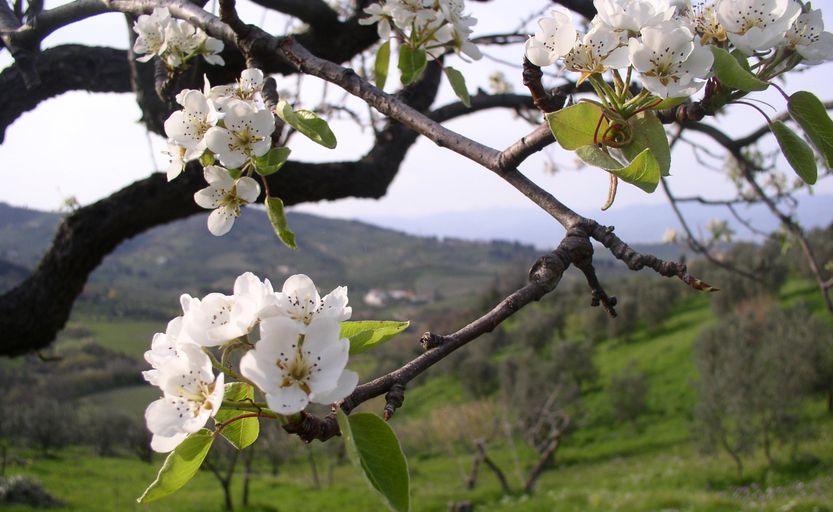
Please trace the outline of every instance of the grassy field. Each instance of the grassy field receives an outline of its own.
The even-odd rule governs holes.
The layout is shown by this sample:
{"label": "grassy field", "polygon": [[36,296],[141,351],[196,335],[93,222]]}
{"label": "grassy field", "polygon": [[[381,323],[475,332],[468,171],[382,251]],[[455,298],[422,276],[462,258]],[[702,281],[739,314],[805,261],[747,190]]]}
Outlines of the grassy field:
{"label": "grassy field", "polygon": [[[697,296],[680,304],[676,313],[654,335],[640,330],[626,342],[612,339],[599,345],[596,360],[600,373],[599,386],[586,394],[583,424],[558,452],[556,467],[543,474],[533,495],[503,496],[494,476],[483,468],[477,488],[470,490],[464,486],[473,455],[460,443],[417,447],[408,442],[415,511],[446,511],[450,502],[471,501],[478,511],[785,511],[833,511],[833,415],[828,413],[822,396],[806,401],[804,424],[809,434],[794,451],[792,446],[776,446],[772,467],[759,454],[745,458],[745,473],[739,477],[731,460],[724,455],[705,456],[698,453],[690,439],[690,417],[695,398],[691,384],[696,377],[691,348],[699,329],[713,321],[707,297]],[[48,458],[12,448],[31,464],[11,467],[6,473],[37,476],[51,493],[67,503],[67,510],[92,511],[221,511],[222,492],[211,474],[205,470],[176,495],[149,505],[137,505],[134,500],[153,478],[162,459],[151,465],[129,458],[95,458],[85,448],[70,448]],[[251,511],[285,511],[306,510],[373,511],[383,509],[356,470],[346,464],[330,467],[329,447],[316,444],[312,446],[322,486],[316,490],[305,455],[282,465],[274,478],[263,460],[255,465],[251,487]],[[448,377],[435,377],[408,392],[404,409],[391,423],[404,434],[430,425],[423,420],[441,405],[450,414],[468,399],[460,385]],[[633,360],[650,378],[649,411],[634,424],[617,424],[612,417],[605,388],[613,374]],[[523,470],[533,463],[533,453],[519,443],[513,446],[500,437],[489,446],[490,454],[504,470],[513,488],[520,489]],[[93,401],[140,412],[153,392],[134,387],[86,397]],[[781,296],[786,303],[803,300],[820,307],[814,288],[802,282],[790,282]],[[95,327],[98,336],[118,341],[125,331],[117,327]],[[239,511],[242,480],[238,475],[234,484],[234,495]],[[135,325],[135,334],[147,326]],[[8,508],[12,511],[31,510],[26,508]]]}

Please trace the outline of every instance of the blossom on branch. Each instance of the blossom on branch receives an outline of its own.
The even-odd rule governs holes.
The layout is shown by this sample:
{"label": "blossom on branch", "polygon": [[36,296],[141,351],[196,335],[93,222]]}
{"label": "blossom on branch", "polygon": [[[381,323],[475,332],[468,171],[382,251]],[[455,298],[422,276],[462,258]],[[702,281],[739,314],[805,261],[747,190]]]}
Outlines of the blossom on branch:
{"label": "blossom on branch", "polygon": [[629,44],[629,56],[632,64],[639,72],[639,77],[644,87],[654,94],[662,98],[675,97],[686,97],[692,95],[704,85],[703,81],[709,74],[714,59],[710,50],[694,39],[694,34],[686,27],[673,22],[667,22],[660,25],[643,29],[641,38],[631,38]]}
{"label": "blossom on branch", "polygon": [[265,394],[269,408],[281,414],[293,414],[301,411],[311,402],[325,405],[342,399],[352,392],[358,382],[358,374],[345,369],[349,353],[349,340],[340,337],[339,322],[328,318],[318,319],[303,329],[293,319],[282,316],[265,319],[261,324],[261,339],[256,343],[255,348],[244,355],[240,362],[241,374],[256,384]]}
{"label": "blossom on branch", "polygon": [[163,390],[163,397],[151,403],[145,411],[146,425],[153,435],[150,448],[158,452],[169,452],[178,446],[189,434],[197,431],[203,427],[209,418],[214,416],[221,407],[224,391],[224,373],[214,377],[210,360],[196,344],[180,343],[173,356],[161,360],[156,367],[152,382]]}
{"label": "blossom on branch", "polygon": [[833,60],[833,34],[824,30],[824,23],[821,10],[817,9],[799,15],[785,36],[785,46],[798,52],[803,58],[806,64],[815,65],[826,61]]}
{"label": "blossom on branch", "polygon": [[574,26],[571,14],[565,10],[553,10],[549,17],[541,18],[538,22],[540,29],[536,32],[535,36],[528,39],[525,44],[525,50],[527,59],[537,66],[544,67],[552,64],[569,53],[576,44],[577,32]]}
{"label": "blossom on branch", "polygon": [[271,135],[275,127],[273,113],[268,110],[256,110],[247,103],[240,101],[234,101],[226,105],[226,113],[223,119],[224,127],[216,126],[209,129],[206,133],[205,138],[208,148],[218,156],[222,164],[229,168],[237,168],[241,167],[254,156],[261,156],[268,152],[271,147]]}
{"label": "blossom on branch", "polygon": [[184,21],[178,21],[172,18],[167,7],[156,7],[151,15],[140,15],[132,28],[138,36],[133,47],[134,54],[146,54],[136,60],[146,63],[156,55],[171,69],[179,67],[195,56],[202,55],[207,63],[217,65],[224,65],[224,61],[219,54],[224,46],[221,40],[210,37],[203,31]]}
{"label": "blossom on branch", "polygon": [[[209,216],[207,223],[209,231],[216,236],[221,236],[230,231],[236,219],[241,213],[240,207],[255,201],[260,194],[260,186],[255,180],[249,177],[242,177],[235,180],[230,175],[227,169],[219,166],[207,166],[204,171],[204,176],[210,187],[202,189],[194,194],[194,200],[200,206],[207,209],[214,209]],[[265,112],[271,117],[271,112]]]}
{"label": "blossom on branch", "polygon": [[716,4],[716,14],[720,23],[726,30],[728,38],[733,45],[748,55],[757,52],[767,51],[781,43],[792,24],[801,13],[801,5],[794,0],[719,0]]}

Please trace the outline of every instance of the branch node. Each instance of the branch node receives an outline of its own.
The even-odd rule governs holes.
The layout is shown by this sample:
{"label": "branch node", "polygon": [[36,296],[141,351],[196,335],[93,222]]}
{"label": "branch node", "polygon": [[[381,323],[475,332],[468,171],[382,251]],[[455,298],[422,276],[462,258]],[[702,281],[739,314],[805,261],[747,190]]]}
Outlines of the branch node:
{"label": "branch node", "polygon": [[391,387],[387,394],[385,396],[386,404],[383,411],[383,414],[385,421],[389,421],[394,414],[396,410],[402,406],[405,398],[405,385],[399,382],[395,382]]}
{"label": "branch node", "polygon": [[431,350],[438,347],[443,344],[445,340],[444,337],[430,332],[425,332],[421,338],[420,342],[422,346],[425,351]]}
{"label": "branch node", "polygon": [[554,94],[547,91],[543,86],[541,81],[543,74],[540,67],[533,64],[526,58],[524,58],[523,69],[523,83],[530,91],[535,106],[545,114],[560,110],[566,102],[566,95],[557,90]]}
{"label": "branch node", "polygon": [[329,414],[322,419],[304,412],[300,412],[298,420],[286,424],[282,427],[286,432],[297,435],[306,443],[310,443],[316,439],[323,442],[341,434],[336,418],[335,414]]}

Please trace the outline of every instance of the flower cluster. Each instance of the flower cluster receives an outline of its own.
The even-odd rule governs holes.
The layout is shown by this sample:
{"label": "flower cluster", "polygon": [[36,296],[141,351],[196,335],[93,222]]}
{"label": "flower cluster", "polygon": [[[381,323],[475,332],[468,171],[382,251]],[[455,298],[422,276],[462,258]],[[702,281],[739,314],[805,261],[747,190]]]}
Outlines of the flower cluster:
{"label": "flower cluster", "polygon": [[[148,429],[153,433],[152,448],[159,452],[170,452],[190,434],[201,429],[223,404],[225,373],[255,385],[265,396],[267,405],[275,414],[288,415],[303,411],[309,403],[330,404],[346,397],[357,386],[358,374],[346,369],[350,342],[340,336],[340,323],[351,318],[346,287],[339,287],[322,298],[309,276],[300,274],[289,277],[280,292],[275,292],[268,279],[262,281],[249,271],[236,279],[233,294],[211,293],[201,299],[185,294],[180,298],[183,314],[169,322],[166,332],[154,335],[151,349],[144,354],[152,369],[143,373],[146,380],[161,389],[163,396],[150,404],[145,414]],[[240,360],[239,375],[213,359],[210,350],[215,347],[226,352],[237,349],[247,350]],[[214,365],[222,371],[215,378]]]}
{"label": "flower cluster", "polygon": [[224,65],[224,59],[218,54],[224,49],[222,41],[210,37],[203,31],[184,21],[178,21],[172,18],[167,7],[156,7],[151,15],[140,15],[132,28],[137,36],[132,50],[137,54],[146,54],[136,60],[147,62],[156,55],[171,69],[179,67],[195,56],[202,55],[207,63],[217,65]]}
{"label": "flower cluster", "polygon": [[370,16],[359,20],[359,24],[368,25],[378,23],[377,28],[380,39],[389,40],[392,32],[396,33],[399,39],[415,49],[421,48],[425,50],[429,58],[437,58],[449,49],[474,60],[480,59],[482,55],[477,46],[468,39],[477,20],[469,15],[464,15],[464,0],[381,0],[365,8],[365,12]]}
{"label": "flower cluster", "polygon": [[798,60],[813,65],[833,58],[833,34],[825,31],[820,10],[802,12],[802,7],[796,0],[721,0],[694,8],[686,1],[654,0],[593,0],[597,12],[586,34],[578,34],[569,11],[555,9],[549,17],[539,20],[539,30],[526,43],[526,57],[535,65],[548,66],[563,58],[564,68],[581,74],[580,80],[612,70],[616,73],[627,68],[629,75],[634,70],[645,89],[659,98],[691,96],[701,88],[710,74],[714,58],[708,45],[715,45],[727,49],[736,49],[746,55],[770,53],[772,69],[781,72],[787,69],[783,64],[791,54],[799,54]]}
{"label": "flower cluster", "polygon": [[204,91],[186,89],[177,94],[176,101],[184,108],[173,113],[164,124],[171,162],[167,170],[168,180],[173,179],[181,173],[186,162],[207,157],[212,164],[217,158],[221,165],[206,165],[204,172],[209,186],[195,194],[195,201],[202,207],[214,210],[208,219],[208,228],[213,235],[220,236],[228,232],[239,215],[241,206],[255,201],[260,194],[260,187],[254,179],[242,174],[252,174],[253,159],[267,153],[272,145],[271,136],[275,128],[274,114],[265,106],[262,96],[264,76],[259,69],[245,69],[237,84],[212,87],[207,82]]}

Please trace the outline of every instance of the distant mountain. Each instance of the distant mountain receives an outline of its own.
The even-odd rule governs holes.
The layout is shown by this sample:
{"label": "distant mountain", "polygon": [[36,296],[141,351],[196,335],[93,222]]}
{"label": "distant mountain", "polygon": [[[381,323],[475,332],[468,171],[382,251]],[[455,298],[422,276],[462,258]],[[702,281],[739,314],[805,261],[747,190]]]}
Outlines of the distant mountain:
{"label": "distant mountain", "polygon": [[[438,307],[459,300],[471,301],[491,285],[522,277],[541,252],[528,245],[503,242],[471,242],[448,238],[418,237],[354,221],[328,219],[300,213],[289,213],[289,224],[297,232],[299,249],[293,251],[283,246],[276,238],[263,210],[252,208],[246,210],[228,235],[217,238],[208,233],[205,214],[159,227],[125,242],[96,269],[85,289],[79,307],[94,313],[130,316],[167,317],[177,310],[179,294],[185,292],[200,296],[210,291],[230,291],[235,277],[246,270],[271,279],[278,289],[287,275],[306,272],[324,291],[343,284],[349,285],[351,300],[360,305],[365,294],[372,290],[395,291],[400,300]],[[0,258],[8,261],[10,279],[0,280],[0,289],[9,288],[34,266],[50,242],[60,218],[59,214],[39,212],[0,205]]]}
{"label": "distant mountain", "polygon": [[[510,240],[541,247],[549,247],[558,242],[563,231],[547,214],[539,209],[493,209],[478,211],[439,213],[417,217],[373,216],[364,216],[357,219],[379,226],[399,230],[416,235],[431,235],[443,237],[458,237],[470,240]],[[660,241],[666,228],[682,229],[670,206],[666,204],[654,205],[639,205],[620,208],[614,207],[607,211],[580,211],[580,213],[605,224],[614,226],[618,235],[629,243],[655,243]],[[728,221],[737,234],[738,239],[756,239],[753,235],[725,208],[689,203],[680,206],[689,225],[695,230],[703,230],[710,219],[720,218]],[[825,227],[833,222],[833,196],[829,195],[802,196],[795,214],[804,227]],[[749,207],[737,207],[738,214],[762,232],[771,232],[778,228],[778,222],[762,204]]]}

